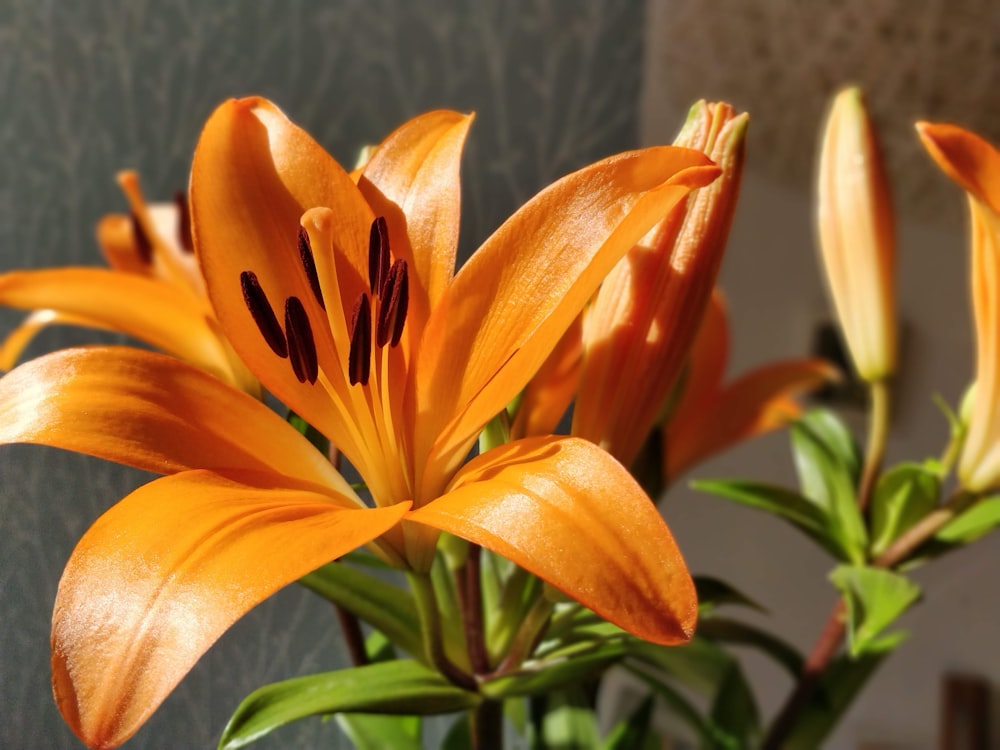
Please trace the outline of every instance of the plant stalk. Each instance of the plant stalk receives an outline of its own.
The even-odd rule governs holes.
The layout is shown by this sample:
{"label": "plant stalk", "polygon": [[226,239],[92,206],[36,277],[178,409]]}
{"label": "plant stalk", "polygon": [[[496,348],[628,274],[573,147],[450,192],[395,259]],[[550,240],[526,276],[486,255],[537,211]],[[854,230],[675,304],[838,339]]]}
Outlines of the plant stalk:
{"label": "plant stalk", "polygon": [[503,704],[499,701],[485,699],[471,712],[471,729],[473,750],[502,750],[503,744]]}
{"label": "plant stalk", "polygon": [[448,658],[444,649],[440,616],[432,583],[428,574],[412,571],[407,574],[413,591],[423,634],[426,654],[429,661],[441,674],[454,684],[469,690],[476,690],[477,684],[473,677],[458,669]]}

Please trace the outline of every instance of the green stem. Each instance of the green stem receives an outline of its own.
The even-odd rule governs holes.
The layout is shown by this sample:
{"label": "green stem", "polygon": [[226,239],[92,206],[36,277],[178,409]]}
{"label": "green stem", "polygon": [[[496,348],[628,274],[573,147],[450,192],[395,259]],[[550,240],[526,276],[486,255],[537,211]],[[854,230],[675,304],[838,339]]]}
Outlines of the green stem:
{"label": "green stem", "polygon": [[432,582],[428,574],[412,571],[407,574],[414,595],[424,640],[426,655],[430,663],[444,676],[458,686],[472,690],[476,689],[476,681],[469,675],[461,671],[447,658],[444,649],[440,616]]}
{"label": "green stem", "polygon": [[[837,603],[811,653],[795,688],[774,721],[762,746],[763,750],[779,750],[794,728],[801,712],[813,696],[824,672],[839,648],[846,631],[846,617],[845,604],[842,598]],[[940,508],[930,513],[901,536],[884,552],[872,562],[873,566],[889,569],[903,562],[918,548],[946,524],[976,500],[975,494],[959,490]]]}
{"label": "green stem", "polygon": [[485,639],[483,616],[483,601],[481,583],[481,546],[474,544],[470,544],[466,563],[461,570],[462,574],[458,582],[463,594],[460,599],[470,663],[473,671],[477,674],[486,674],[490,668]]}
{"label": "green stem", "polygon": [[549,621],[554,607],[552,603],[540,592],[526,613],[520,627],[512,640],[509,650],[494,674],[501,674],[520,665],[530,656],[544,632]]}
{"label": "green stem", "polygon": [[887,442],[890,423],[891,399],[891,391],[887,380],[870,383],[870,406],[869,431],[864,466],[858,493],[858,503],[862,513],[866,510],[870,502],[878,476],[880,472]]}

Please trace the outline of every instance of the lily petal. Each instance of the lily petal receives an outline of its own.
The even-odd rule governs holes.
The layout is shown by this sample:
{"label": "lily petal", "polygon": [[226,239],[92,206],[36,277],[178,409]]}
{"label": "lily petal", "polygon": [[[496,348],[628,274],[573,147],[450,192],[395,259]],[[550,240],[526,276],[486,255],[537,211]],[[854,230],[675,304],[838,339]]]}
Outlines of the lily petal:
{"label": "lily petal", "polygon": [[30,310],[45,308],[55,310],[68,317],[85,319],[95,326],[122,332],[183,359],[230,382],[239,382],[228,354],[200,308],[192,304],[190,295],[178,287],[139,275],[98,268],[74,267],[31,271],[12,272],[0,275],[0,304]]}
{"label": "lily petal", "polygon": [[[390,245],[395,256],[413,260],[410,272],[410,309],[407,326],[421,331],[423,321],[450,282],[454,273],[459,234],[460,200],[459,166],[465,139],[473,118],[453,111],[439,110],[416,117],[397,129],[377,148],[365,168],[359,187],[377,214],[385,216],[389,227]],[[418,315],[421,323],[413,324]]]}
{"label": "lily petal", "polygon": [[800,416],[803,410],[793,397],[838,379],[840,373],[828,363],[818,359],[803,359],[774,363],[749,372],[718,392],[710,405],[697,409],[678,411],[668,425],[664,442],[664,465],[667,477],[672,480],[696,464],[742,441],[781,427]]}
{"label": "lily petal", "polygon": [[511,429],[511,438],[517,438],[550,434],[554,432],[565,414],[577,390],[580,374],[579,365],[583,352],[582,329],[582,316],[578,316],[564,334],[555,348],[523,391]]}
{"label": "lily petal", "polygon": [[71,325],[103,329],[105,326],[93,320],[79,316],[68,315],[51,309],[40,309],[31,313],[13,330],[5,337],[0,345],[0,370],[9,370],[15,367],[22,354],[36,336],[47,327],[54,325]]}
{"label": "lily petal", "polygon": [[984,139],[969,131],[954,125],[942,123],[918,122],[916,127],[924,145],[940,168],[955,182],[978,200],[989,206],[995,213],[1000,214],[1000,152]]}
{"label": "lily petal", "polygon": [[692,581],[672,535],[652,503],[628,472],[607,453],[583,439],[547,436],[512,442],[483,454],[464,467],[446,494],[409,514],[408,518],[475,542],[517,563],[604,617],[640,637],[662,644],[682,643],[692,636],[698,607]]}
{"label": "lily petal", "polygon": [[614,264],[695,187],[711,182],[720,172],[703,153],[686,149],[663,147],[617,155],[575,172],[542,191],[504,223],[463,266],[429,318],[415,370],[416,403],[418,412],[417,453],[432,456],[424,472],[427,493],[441,489],[433,485],[454,466],[435,465],[437,457],[446,456],[443,464],[463,455],[462,446],[524,387]]}
{"label": "lily petal", "polygon": [[127,347],[96,347],[60,350],[23,364],[0,379],[0,443],[37,443],[79,452],[158,473],[173,473],[191,469],[270,471],[333,488],[350,497],[354,493],[326,459],[297,431],[259,401],[200,370],[168,356]]}
{"label": "lily petal", "polygon": [[976,134],[952,125],[919,123],[917,127],[924,145],[944,172],[966,190],[971,221],[972,292],[976,331],[976,377],[972,408],[968,421],[968,429],[958,466],[959,481],[966,490],[981,492],[1000,486],[1000,346],[1000,151]]}
{"label": "lily petal", "polygon": [[[272,351],[251,315],[241,282],[245,270],[254,273],[280,325],[290,298],[297,298],[310,322],[320,366],[338,384],[347,368],[347,342],[334,343],[326,315],[339,316],[335,330],[343,329],[357,298],[368,286],[368,243],[373,214],[349,175],[303,130],[292,124],[276,106],[260,97],[228,101],[215,110],[202,131],[193,162],[190,199],[195,243],[213,306],[235,349],[268,390],[332,439],[336,436],[338,416],[324,390],[298,380],[289,361]],[[336,264],[336,283],[320,278],[326,312],[321,307],[304,264],[289,260],[299,258],[298,240],[301,218],[308,209],[319,206],[328,208],[337,219],[328,226],[328,246],[312,248],[313,254],[332,253],[332,257],[315,258],[316,267],[324,270]]]}
{"label": "lily petal", "polygon": [[164,478],[141,487],[105,513],[82,538],[68,561],[56,598],[52,635],[53,686],[59,707],[68,724],[89,747],[114,748],[132,736],[207,649],[241,616],[279,589],[325,563],[365,543],[397,524],[408,505],[379,509],[346,509],[331,502],[331,497],[308,488],[257,486],[196,470]]}

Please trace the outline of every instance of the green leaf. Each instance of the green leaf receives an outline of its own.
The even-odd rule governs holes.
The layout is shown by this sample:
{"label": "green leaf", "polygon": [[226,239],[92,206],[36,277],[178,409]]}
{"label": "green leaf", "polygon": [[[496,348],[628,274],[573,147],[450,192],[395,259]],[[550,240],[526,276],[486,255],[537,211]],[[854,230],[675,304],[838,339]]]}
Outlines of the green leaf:
{"label": "green leaf", "polygon": [[537,695],[558,690],[589,678],[618,660],[624,655],[626,646],[621,639],[589,647],[578,653],[558,653],[548,658],[526,663],[516,671],[483,683],[480,688],[483,695],[495,699],[504,699],[519,696]]}
{"label": "green leaf", "polygon": [[794,460],[804,497],[820,508],[827,521],[828,533],[841,551],[838,558],[859,564],[864,561],[867,544],[867,531],[856,500],[858,461],[852,438],[840,422],[830,412],[819,411],[808,414],[790,427]]}
{"label": "green leaf", "polygon": [[825,550],[837,559],[844,559],[845,553],[839,541],[832,536],[825,511],[815,503],[793,491],[781,487],[745,480],[699,480],[692,483],[693,487],[701,491],[709,492],[744,505],[772,513],[791,523],[815,541]]}
{"label": "green leaf", "polygon": [[595,712],[587,700],[582,688],[574,687],[570,689],[551,692],[539,697],[532,702],[533,725],[538,729],[530,746],[535,750],[599,750],[601,743]]}
{"label": "green leaf", "polygon": [[414,716],[393,716],[382,714],[339,713],[334,717],[341,729],[354,745],[357,750],[384,750],[389,747],[395,750],[423,750],[420,732],[421,718]]}
{"label": "green leaf", "polygon": [[781,666],[788,671],[793,678],[797,679],[801,673],[804,662],[802,655],[793,647],[783,640],[774,635],[755,626],[734,620],[715,617],[709,617],[699,622],[698,631],[699,635],[711,640],[754,647],[772,658]]}
{"label": "green leaf", "polygon": [[736,739],[728,735],[724,731],[710,723],[689,700],[682,690],[665,680],[663,675],[652,672],[647,665],[636,663],[626,663],[626,668],[635,676],[644,682],[670,707],[672,715],[689,727],[698,739],[698,746],[715,750],[742,750]]}
{"label": "green leaf", "polygon": [[[449,729],[442,742],[439,750],[467,750],[473,747],[473,740],[471,731],[470,718],[468,713],[464,713],[459,715]],[[387,750],[394,746],[388,745],[384,746]]]}
{"label": "green leaf", "polygon": [[738,747],[751,747],[760,730],[760,716],[753,693],[738,662],[734,658],[725,673],[712,704],[710,720],[715,727],[722,730],[726,735],[735,739]]}
{"label": "green leaf", "polygon": [[290,424],[299,432],[304,436],[324,455],[328,455],[330,447],[330,442],[323,434],[295,412],[289,410],[286,420]]}
{"label": "green leaf", "polygon": [[693,576],[697,593],[701,614],[704,615],[721,605],[732,604],[746,606],[766,614],[767,610],[754,600],[723,580],[709,576]]}
{"label": "green leaf", "polygon": [[310,716],[353,712],[422,715],[446,713],[472,708],[478,703],[479,697],[452,684],[439,674],[414,661],[393,661],[302,677],[271,684],[256,690],[241,703],[225,729],[219,743],[220,750],[229,750],[245,746],[283,725]]}
{"label": "green leaf", "polygon": [[400,587],[344,563],[335,562],[325,565],[300,579],[299,583],[324,598],[343,607],[385,634],[393,644],[417,658],[423,658],[424,651],[421,638],[419,620],[411,593]]}
{"label": "green leaf", "polygon": [[964,544],[974,541],[1000,525],[1000,496],[983,499],[977,502],[944,526],[936,533],[936,539],[953,544]]}
{"label": "green leaf", "polygon": [[881,476],[874,491],[871,504],[873,541],[872,552],[877,555],[884,551],[903,533],[937,507],[940,491],[940,477],[932,466],[913,463],[904,463],[891,468]]}
{"label": "green leaf", "polygon": [[700,625],[699,632],[688,644],[681,647],[668,647],[633,639],[626,642],[628,658],[627,663],[638,662],[655,671],[673,679],[687,688],[698,692],[706,696],[714,696],[726,674],[733,657],[716,643],[700,635]]}
{"label": "green leaf", "polygon": [[813,750],[823,746],[823,741],[835,726],[888,653],[884,651],[863,654],[855,660],[843,655],[832,661],[824,673],[813,699],[803,711],[792,732],[782,746],[783,750]]}
{"label": "green leaf", "polygon": [[848,640],[850,654],[855,657],[867,652],[893,647],[898,644],[898,635],[892,643],[877,639],[880,633],[897,619],[920,595],[920,588],[904,576],[881,568],[840,565],[831,574],[829,578],[845,597],[848,611]]}
{"label": "green leaf", "polygon": [[604,743],[604,750],[658,750],[662,743],[651,728],[652,711],[655,703],[653,695],[648,695],[631,714],[613,727]]}

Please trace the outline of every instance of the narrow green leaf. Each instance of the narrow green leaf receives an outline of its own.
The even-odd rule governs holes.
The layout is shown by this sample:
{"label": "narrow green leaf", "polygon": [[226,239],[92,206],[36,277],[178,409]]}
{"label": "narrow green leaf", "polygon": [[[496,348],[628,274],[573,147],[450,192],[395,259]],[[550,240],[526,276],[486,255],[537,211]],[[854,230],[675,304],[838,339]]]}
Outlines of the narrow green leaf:
{"label": "narrow green leaf", "polygon": [[302,677],[271,684],[256,690],[241,703],[225,729],[219,743],[220,750],[229,750],[245,746],[283,725],[310,716],[352,712],[427,715],[465,710],[475,706],[480,698],[450,683],[441,675],[414,661],[393,661]]}
{"label": "narrow green leaf", "polygon": [[[456,718],[443,739],[439,750],[467,750],[473,747],[473,742],[469,714],[465,713]],[[387,744],[386,750],[393,747]]]}
{"label": "narrow green leaf", "polygon": [[829,732],[834,728],[888,653],[886,652],[865,653],[855,660],[843,655],[832,662],[824,673],[817,693],[800,716],[794,730],[782,746],[784,750],[814,750],[821,747]]}
{"label": "narrow green leaf", "polygon": [[720,685],[711,707],[710,720],[714,726],[736,740],[738,747],[751,747],[759,733],[760,727],[760,715],[753,693],[738,662],[734,659],[730,664]]}
{"label": "narrow green leaf", "polygon": [[716,617],[704,618],[699,624],[698,629],[699,635],[711,640],[754,647],[773,659],[788,672],[796,680],[801,673],[804,662],[802,655],[791,645],[774,635],[753,625],[730,619]]}
{"label": "narrow green leaf", "polygon": [[628,658],[627,663],[638,662],[666,677],[672,678],[689,689],[709,697],[715,695],[734,657],[715,642],[701,636],[699,632],[689,643],[682,647],[666,647],[635,639],[626,641]]}
{"label": "narrow green leaf", "polygon": [[655,701],[653,695],[648,695],[628,717],[619,722],[614,726],[604,742],[604,750],[656,750],[661,747],[661,742],[651,728],[652,713]]}
{"label": "narrow green leaf", "polygon": [[776,515],[791,523],[816,542],[831,555],[839,559],[845,559],[846,555],[840,542],[832,534],[824,510],[815,503],[793,491],[781,487],[745,480],[699,480],[692,483],[693,487],[701,491],[709,492],[750,507],[766,511]]}
{"label": "narrow green leaf", "polygon": [[754,600],[723,580],[709,576],[693,576],[700,608],[702,615],[722,605],[731,604],[745,606],[766,614],[766,609]]}
{"label": "narrow green leaf", "polygon": [[867,544],[867,531],[857,503],[857,464],[856,451],[844,447],[845,440],[853,447],[853,441],[840,423],[828,412],[820,411],[811,413],[791,426],[790,431],[794,460],[804,497],[818,506],[827,520],[828,533],[842,552],[839,558],[856,563],[864,562]]}
{"label": "narrow green leaf", "polygon": [[1000,525],[1000,496],[995,496],[978,501],[939,530],[936,535],[936,539],[953,544],[965,544],[976,540]]}
{"label": "narrow green leaf", "polygon": [[840,565],[831,574],[829,578],[845,597],[848,611],[848,640],[850,654],[855,657],[873,650],[880,650],[897,644],[877,639],[883,630],[894,622],[920,595],[920,587],[904,576],[881,568]]}
{"label": "narrow green leaf", "polygon": [[620,659],[625,654],[625,645],[620,639],[588,648],[580,653],[572,654],[561,654],[522,665],[517,671],[494,679],[481,685],[480,689],[483,695],[495,699],[534,695],[555,691],[589,678]]}
{"label": "narrow green leaf", "polygon": [[712,725],[685,695],[683,691],[666,680],[663,675],[652,672],[648,666],[637,663],[626,662],[625,666],[632,674],[647,684],[670,708],[673,716],[684,723],[696,736],[699,747],[715,750],[742,750],[735,738],[728,735],[719,728]]}
{"label": "narrow green leaf", "polygon": [[891,468],[881,476],[874,491],[871,504],[872,522],[872,553],[877,555],[887,549],[889,545],[937,506],[940,493],[940,477],[932,468],[922,464],[904,463]]}
{"label": "narrow green leaf", "polygon": [[421,719],[415,716],[394,716],[382,714],[339,713],[334,717],[341,729],[354,745],[357,750],[385,750],[389,748],[396,750],[423,750],[420,733]]}
{"label": "narrow green leaf", "polygon": [[299,583],[322,597],[343,607],[382,632],[393,644],[417,658],[423,658],[424,651],[420,633],[419,620],[411,593],[400,587],[344,563],[336,562],[325,565],[300,579]]}

